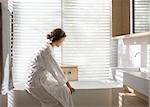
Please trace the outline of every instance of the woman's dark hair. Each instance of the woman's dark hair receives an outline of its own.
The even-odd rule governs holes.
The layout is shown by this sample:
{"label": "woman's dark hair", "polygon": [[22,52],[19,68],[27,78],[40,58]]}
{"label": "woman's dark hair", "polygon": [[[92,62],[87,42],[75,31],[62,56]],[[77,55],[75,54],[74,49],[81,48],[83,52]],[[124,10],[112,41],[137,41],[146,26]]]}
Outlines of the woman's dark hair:
{"label": "woman's dark hair", "polygon": [[54,42],[61,39],[61,38],[66,37],[66,35],[64,31],[60,28],[58,28],[54,29],[51,33],[52,34],[47,34],[47,39],[52,40],[50,41]]}

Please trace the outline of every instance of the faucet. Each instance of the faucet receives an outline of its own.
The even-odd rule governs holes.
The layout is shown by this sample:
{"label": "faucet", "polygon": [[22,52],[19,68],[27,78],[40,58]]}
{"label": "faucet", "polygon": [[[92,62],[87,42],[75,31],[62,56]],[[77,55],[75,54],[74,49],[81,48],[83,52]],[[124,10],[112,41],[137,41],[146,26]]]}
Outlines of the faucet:
{"label": "faucet", "polygon": [[146,53],[144,52],[136,52],[134,56],[135,57],[139,54],[141,53],[142,54]]}

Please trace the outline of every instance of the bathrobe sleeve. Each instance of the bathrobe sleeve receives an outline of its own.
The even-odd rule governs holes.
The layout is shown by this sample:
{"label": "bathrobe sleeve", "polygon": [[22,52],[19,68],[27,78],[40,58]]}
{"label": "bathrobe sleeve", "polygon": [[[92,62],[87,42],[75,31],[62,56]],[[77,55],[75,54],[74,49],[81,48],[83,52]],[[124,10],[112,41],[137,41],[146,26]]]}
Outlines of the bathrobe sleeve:
{"label": "bathrobe sleeve", "polygon": [[68,81],[64,74],[64,73],[56,61],[53,55],[52,54],[52,53],[49,49],[48,52],[45,52],[43,58],[44,56],[44,64],[47,71],[51,73],[56,80],[57,80],[60,85],[63,85]]}

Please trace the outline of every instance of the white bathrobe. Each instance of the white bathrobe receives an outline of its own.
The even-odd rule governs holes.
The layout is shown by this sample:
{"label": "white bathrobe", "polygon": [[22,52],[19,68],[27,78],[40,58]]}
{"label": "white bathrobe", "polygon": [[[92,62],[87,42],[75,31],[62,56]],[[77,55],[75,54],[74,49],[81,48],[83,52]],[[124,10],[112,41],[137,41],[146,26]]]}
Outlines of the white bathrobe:
{"label": "white bathrobe", "polygon": [[70,92],[69,88],[65,85],[68,80],[67,79],[64,74],[64,73],[56,61],[54,55],[54,51],[51,45],[47,43],[46,45],[39,50],[31,62],[28,78],[25,86],[27,87],[25,89],[33,96],[41,102],[42,107],[73,107],[72,97]]}

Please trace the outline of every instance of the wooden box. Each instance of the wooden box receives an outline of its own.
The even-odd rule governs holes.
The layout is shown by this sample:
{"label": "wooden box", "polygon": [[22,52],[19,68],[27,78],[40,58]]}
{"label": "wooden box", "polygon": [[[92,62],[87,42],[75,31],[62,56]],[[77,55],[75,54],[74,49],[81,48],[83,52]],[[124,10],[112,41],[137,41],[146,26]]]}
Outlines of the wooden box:
{"label": "wooden box", "polygon": [[78,66],[74,65],[61,65],[61,67],[65,74],[68,79],[69,80],[74,81],[78,80]]}

